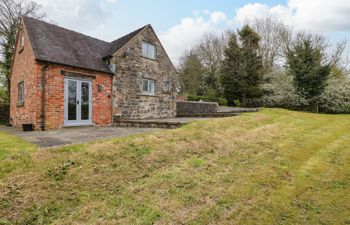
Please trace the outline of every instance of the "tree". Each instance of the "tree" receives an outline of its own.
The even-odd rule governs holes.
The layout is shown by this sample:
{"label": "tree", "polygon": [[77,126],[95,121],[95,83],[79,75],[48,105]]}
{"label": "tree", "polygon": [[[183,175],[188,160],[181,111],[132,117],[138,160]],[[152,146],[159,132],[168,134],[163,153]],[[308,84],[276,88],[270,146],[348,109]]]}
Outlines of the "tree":
{"label": "tree", "polygon": [[296,89],[298,94],[303,97],[309,102],[310,106],[318,111],[318,105],[319,99],[325,88],[327,84],[327,80],[330,75],[331,69],[331,64],[324,61],[328,59],[325,52],[325,45],[320,42],[318,38],[314,39],[311,35],[307,35],[299,34],[297,40],[292,45],[291,49],[287,53],[287,65],[290,73],[293,77],[293,83]]}
{"label": "tree", "polygon": [[250,23],[252,28],[258,33],[260,37],[259,48],[258,50],[259,54],[262,58],[262,62],[264,69],[264,74],[271,73],[276,65],[278,66],[279,61],[283,60],[283,50],[286,44],[288,46],[290,41],[291,29],[289,28],[277,19],[273,17],[268,17],[264,18],[258,18]]}
{"label": "tree", "polygon": [[[180,60],[180,67],[179,69],[182,82],[182,87],[184,87],[184,91],[192,94],[201,95],[214,95],[217,97],[221,97],[222,93],[221,88],[219,77],[219,72],[220,66],[224,56],[224,52],[227,45],[228,39],[230,32],[224,32],[220,34],[213,34],[209,33],[205,34],[191,50],[184,53]],[[190,85],[192,88],[189,89]]]}
{"label": "tree", "polygon": [[198,57],[194,52],[193,50],[186,52],[184,56],[180,59],[179,79],[180,85],[180,89],[182,93],[186,93],[196,95],[198,94],[202,81],[203,67]]}
{"label": "tree", "polygon": [[251,99],[257,98],[262,96],[262,91],[260,86],[262,79],[262,71],[263,67],[261,58],[258,54],[259,44],[259,36],[253,29],[246,25],[242,29],[238,31],[238,37],[233,33],[229,41],[228,46],[225,51],[225,58],[223,61],[221,71],[221,83],[224,90],[224,95],[227,100],[229,105],[233,105],[235,100],[239,100],[243,105],[247,105]]}
{"label": "tree", "polygon": [[19,28],[21,16],[29,16],[41,19],[45,15],[39,12],[40,6],[36,3],[31,1],[21,0],[1,0],[0,3],[0,53],[1,61],[0,59],[1,71],[1,75],[5,77],[3,86],[6,88],[7,95],[9,95],[10,85],[10,70],[12,62],[13,54],[16,42],[16,36]]}
{"label": "tree", "polygon": [[220,84],[218,70],[219,72],[220,65],[223,59],[224,55],[225,48],[227,44],[227,33],[222,33],[221,35],[209,34],[205,34],[202,38],[199,43],[194,49],[199,59],[203,66],[203,77],[202,90],[205,92],[216,90],[220,96]]}

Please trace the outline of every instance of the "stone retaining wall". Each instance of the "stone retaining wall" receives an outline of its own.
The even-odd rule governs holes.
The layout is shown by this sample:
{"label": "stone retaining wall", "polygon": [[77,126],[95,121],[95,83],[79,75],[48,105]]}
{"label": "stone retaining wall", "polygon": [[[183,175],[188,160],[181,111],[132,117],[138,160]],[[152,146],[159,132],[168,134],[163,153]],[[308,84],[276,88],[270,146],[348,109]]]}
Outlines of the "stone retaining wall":
{"label": "stone retaining wall", "polygon": [[188,116],[204,114],[213,114],[217,112],[218,107],[218,103],[214,102],[207,102],[189,101],[185,101],[183,102],[177,102],[176,104],[177,116]]}

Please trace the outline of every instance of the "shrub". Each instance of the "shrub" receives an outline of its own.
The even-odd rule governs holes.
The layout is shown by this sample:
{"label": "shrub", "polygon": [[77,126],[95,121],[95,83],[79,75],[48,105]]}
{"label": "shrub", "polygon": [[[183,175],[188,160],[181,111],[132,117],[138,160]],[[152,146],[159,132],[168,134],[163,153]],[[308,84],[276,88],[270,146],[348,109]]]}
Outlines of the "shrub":
{"label": "shrub", "polygon": [[[256,100],[260,104],[266,107],[279,107],[283,108],[300,110],[311,111],[315,111],[315,108],[311,106],[307,100],[297,94],[292,82],[292,77],[286,73],[282,71],[278,71],[272,73],[265,76],[266,82],[263,87],[265,94],[261,99]],[[319,112],[324,113],[350,113],[350,78],[345,78],[334,77],[328,80],[325,90],[321,96],[318,104],[318,108]]]}
{"label": "shrub", "polygon": [[9,120],[9,115],[10,107],[8,103],[5,103],[0,101],[0,123],[3,122],[8,122]]}
{"label": "shrub", "polygon": [[202,96],[194,95],[188,95],[187,98],[188,101],[200,101]]}
{"label": "shrub", "polygon": [[234,106],[239,107],[241,106],[241,104],[239,100],[235,100],[233,101],[234,105]]}
{"label": "shrub", "polygon": [[321,96],[319,107],[320,112],[331,113],[350,113],[350,79],[348,78],[333,78],[328,81],[328,84],[324,92]]}
{"label": "shrub", "polygon": [[216,102],[220,105],[222,106],[226,106],[227,104],[227,100],[225,98],[221,97],[205,96],[192,95],[188,95],[187,98],[188,101],[199,101],[212,102]]}
{"label": "shrub", "polygon": [[298,95],[293,85],[293,78],[289,75],[283,71],[276,71],[269,74],[265,75],[266,82],[262,85],[263,93],[264,91],[264,96],[259,100],[255,100],[265,107],[278,107],[290,109],[302,109],[309,106],[306,100]]}

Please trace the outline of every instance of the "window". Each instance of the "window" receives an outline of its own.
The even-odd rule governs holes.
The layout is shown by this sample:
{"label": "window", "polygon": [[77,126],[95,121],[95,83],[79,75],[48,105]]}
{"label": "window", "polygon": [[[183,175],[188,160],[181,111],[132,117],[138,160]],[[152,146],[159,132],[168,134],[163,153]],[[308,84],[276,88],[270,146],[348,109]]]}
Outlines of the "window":
{"label": "window", "polygon": [[20,34],[20,49],[24,48],[24,35],[22,31]]}
{"label": "window", "polygon": [[154,80],[146,79],[142,79],[142,92],[145,94],[154,95],[155,93],[155,82]]}
{"label": "window", "polygon": [[111,72],[115,73],[116,71],[116,64],[115,63],[111,63],[108,65],[110,70],[111,70]]}
{"label": "window", "polygon": [[164,92],[170,92],[172,88],[171,81],[169,78],[166,78],[164,81]]}
{"label": "window", "polygon": [[145,57],[152,59],[156,59],[156,51],[155,46],[151,44],[146,42],[142,42],[142,55]]}
{"label": "window", "polygon": [[18,102],[23,103],[24,101],[24,82],[20,82],[18,85]]}

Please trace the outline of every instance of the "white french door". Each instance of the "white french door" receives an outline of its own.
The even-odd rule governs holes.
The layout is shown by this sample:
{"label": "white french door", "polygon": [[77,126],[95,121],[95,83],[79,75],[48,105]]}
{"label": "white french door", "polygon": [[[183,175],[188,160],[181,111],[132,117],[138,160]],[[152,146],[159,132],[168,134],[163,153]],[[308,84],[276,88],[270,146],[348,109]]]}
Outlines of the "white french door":
{"label": "white french door", "polygon": [[64,85],[64,125],[72,126],[77,125],[87,125],[92,124],[92,85],[91,81],[67,78],[65,78]]}

